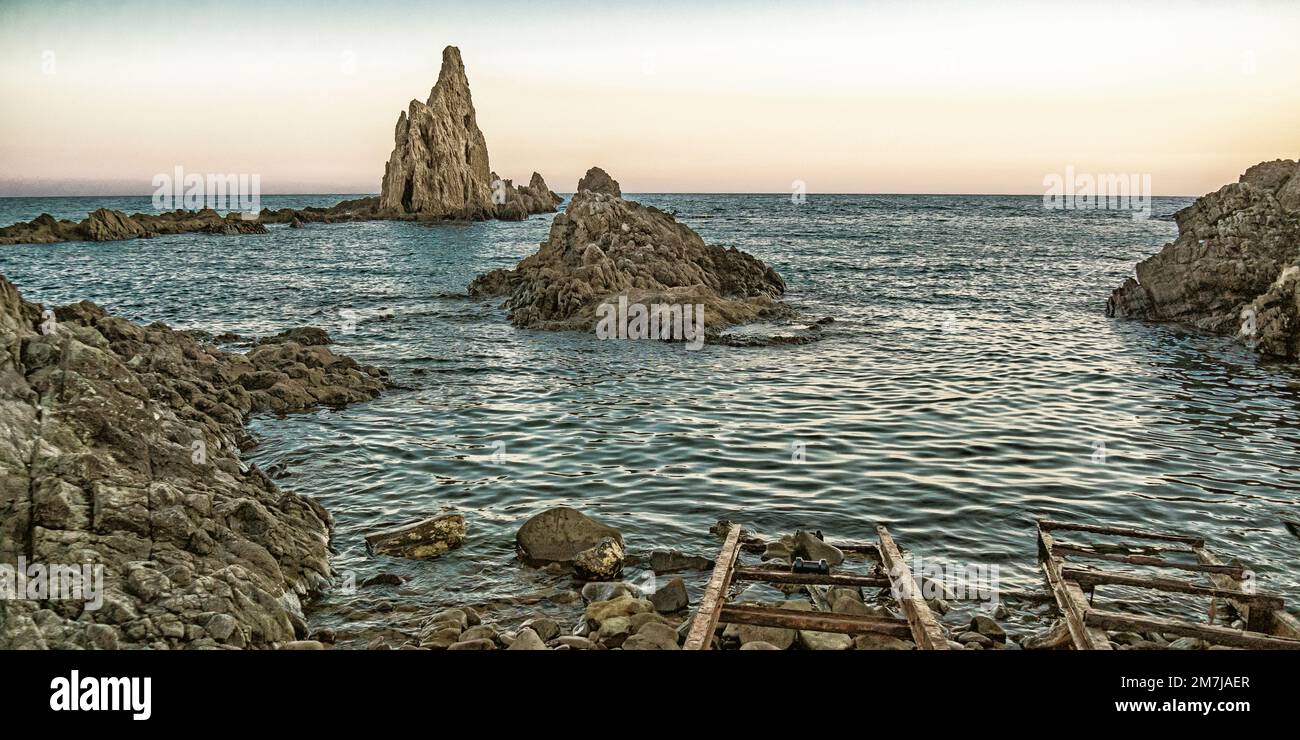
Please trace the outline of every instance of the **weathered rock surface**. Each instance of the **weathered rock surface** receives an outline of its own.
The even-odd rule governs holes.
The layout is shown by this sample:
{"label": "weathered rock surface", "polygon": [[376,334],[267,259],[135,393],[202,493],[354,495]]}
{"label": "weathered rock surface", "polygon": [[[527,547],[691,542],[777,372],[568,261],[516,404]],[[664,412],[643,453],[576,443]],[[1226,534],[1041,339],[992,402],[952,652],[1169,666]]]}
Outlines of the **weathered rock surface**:
{"label": "weathered rock surface", "polygon": [[113,241],[182,233],[203,233],[229,235],[267,233],[265,226],[258,219],[246,220],[239,213],[231,213],[224,217],[209,208],[196,211],[178,210],[164,213],[128,215],[120,211],[100,207],[79,223],[68,220],[57,220],[48,214],[42,214],[30,222],[22,222],[0,229],[0,245],[7,244],[34,243],[39,244],[69,241]]}
{"label": "weathered rock surface", "polygon": [[621,541],[611,537],[605,537],[594,546],[577,554],[573,561],[576,576],[585,580],[604,581],[617,576],[622,570],[625,554]]}
{"label": "weathered rock surface", "polygon": [[386,165],[379,198],[379,213],[385,216],[408,216],[435,219],[480,220],[496,217],[525,218],[529,213],[552,212],[560,201],[535,172],[529,186],[517,189],[491,172],[485,139],[478,125],[467,78],[459,50],[452,45],[444,49],[439,77],[426,102],[412,100],[397,122],[394,135],[394,148]]}
{"label": "weathered rock surface", "polygon": [[282,342],[259,347],[245,355],[227,353],[160,324],[141,326],[111,315],[88,301],[47,312],[23,300],[13,285],[0,276],[0,563],[102,564],[102,603],[97,610],[83,599],[0,600],[0,649],[95,647],[276,647],[308,636],[300,602],[329,584],[329,515],[314,501],[281,489],[238,457],[244,422],[252,413],[296,411],[372,398],[385,387],[385,373],[334,354],[326,347]]}
{"label": "weathered rock surface", "polygon": [[[599,522],[570,507],[556,507],[544,511],[530,518],[517,532],[516,545],[523,559],[536,563],[556,562],[561,563],[572,563],[580,554],[597,546],[606,538],[612,539],[621,547],[623,542],[622,535],[614,528]],[[589,580],[609,580],[606,578],[593,578]]]}
{"label": "weathered rock surface", "polygon": [[629,304],[703,305],[705,325],[709,330],[788,314],[788,309],[777,300],[785,293],[785,283],[775,271],[746,252],[706,244],[699,235],[664,211],[620,198],[618,184],[596,167],[580,181],[578,190],[563,213],[554,218],[547,242],[512,270],[495,270],[477,277],[467,289],[472,296],[510,296],[506,302],[511,322],[520,328],[593,331],[601,304],[616,305],[623,296]]}
{"label": "weathered rock surface", "polygon": [[418,559],[438,556],[458,547],[466,540],[466,522],[461,514],[447,514],[427,518],[416,522],[366,535],[365,539],[368,548],[372,554]]}
{"label": "weathered rock surface", "polygon": [[1300,162],[1279,160],[1250,167],[1236,183],[1230,183],[1175,214],[1180,236],[1155,255],[1136,265],[1136,279],[1130,277],[1110,296],[1106,310],[1108,316],[1178,323],[1217,334],[1237,337],[1262,353],[1295,359],[1300,355]]}

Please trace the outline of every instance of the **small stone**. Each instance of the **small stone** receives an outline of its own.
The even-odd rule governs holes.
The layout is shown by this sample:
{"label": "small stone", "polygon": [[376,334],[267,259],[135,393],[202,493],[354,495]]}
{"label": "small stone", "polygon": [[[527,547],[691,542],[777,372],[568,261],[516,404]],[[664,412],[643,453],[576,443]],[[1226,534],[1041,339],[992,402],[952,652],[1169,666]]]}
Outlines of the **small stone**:
{"label": "small stone", "polygon": [[471,639],[456,642],[448,646],[447,650],[496,650],[496,645],[492,640],[486,639]]}
{"label": "small stone", "polygon": [[679,611],[686,608],[689,604],[689,599],[686,587],[683,580],[679,577],[675,577],[653,594],[650,599],[656,611],[662,613],[670,613]]}
{"label": "small stone", "polygon": [[548,649],[543,641],[533,629],[525,628],[518,632],[508,648],[508,650],[544,650]]}
{"label": "small stone", "polygon": [[611,617],[602,623],[596,635],[596,641],[610,648],[620,647],[632,634],[632,628],[630,620],[626,617]]}
{"label": "small stone", "polygon": [[806,650],[848,650],[854,646],[852,637],[846,634],[823,632],[807,630],[799,630],[797,638],[800,647]]}
{"label": "small stone", "polygon": [[363,588],[374,586],[400,586],[403,582],[402,577],[395,574],[385,573],[381,573],[370,577],[362,581],[361,586]]}
{"label": "small stone", "polygon": [[840,565],[844,559],[844,555],[839,549],[827,544],[811,532],[801,530],[795,533],[794,550],[794,555],[814,562],[824,559],[833,567]]}
{"label": "small stone", "polygon": [[612,600],[596,602],[589,605],[585,612],[584,617],[588,624],[597,629],[606,619],[614,617],[626,617],[645,612],[652,612],[654,608],[652,603],[647,600],[634,598],[630,596],[622,596]]}
{"label": "small stone", "polygon": [[406,525],[366,535],[365,540],[371,554],[410,558],[427,558],[443,554],[463,544],[466,538],[466,526],[464,517],[459,514],[448,514],[431,517]]}
{"label": "small stone", "polygon": [[528,620],[522,626],[526,628],[531,628],[544,642],[548,642],[553,639],[559,636],[561,632],[561,627],[555,620],[548,618],[542,617]]}
{"label": "small stone", "polygon": [[590,549],[582,551],[574,558],[573,563],[575,573],[580,579],[589,580],[606,581],[616,576],[622,571],[625,553],[621,542],[610,537],[606,537]]}
{"label": "small stone", "polygon": [[639,592],[627,584],[621,581],[607,582],[594,581],[586,583],[581,589],[581,598],[588,603],[613,600],[621,596],[640,596]]}
{"label": "small stone", "polygon": [[573,635],[565,635],[557,638],[556,642],[560,645],[576,650],[589,650],[596,649],[597,645],[587,638]]}
{"label": "small stone", "polygon": [[1195,650],[1204,649],[1208,643],[1200,639],[1191,637],[1181,637],[1169,643],[1169,649],[1182,650]]}
{"label": "small stone", "polygon": [[626,650],[680,650],[677,632],[666,625],[655,623],[648,623],[633,635],[625,640],[622,647]]}
{"label": "small stone", "polygon": [[459,641],[466,641],[484,639],[496,642],[498,635],[498,630],[493,625],[477,625],[469,628],[459,635]]}
{"label": "small stone", "polygon": [[860,650],[912,650],[916,648],[914,643],[891,636],[877,633],[864,633],[855,636],[853,640],[855,649]]}
{"label": "small stone", "polygon": [[713,568],[713,561],[704,557],[687,555],[676,550],[655,551],[650,554],[650,568],[658,574],[692,570],[707,570]]}
{"label": "small stone", "polygon": [[777,646],[767,642],[756,640],[741,645],[740,650],[781,650]]}
{"label": "small stone", "polygon": [[969,630],[976,632],[989,638],[994,641],[1001,642],[1006,642],[1006,632],[992,619],[983,615],[975,615],[970,622]]}
{"label": "small stone", "polygon": [[326,648],[322,643],[312,640],[299,640],[285,643],[280,646],[279,650],[322,650]]}
{"label": "small stone", "polygon": [[967,646],[974,645],[978,645],[982,647],[988,647],[993,644],[993,640],[985,635],[972,631],[969,631],[958,634],[956,638],[957,642]]}

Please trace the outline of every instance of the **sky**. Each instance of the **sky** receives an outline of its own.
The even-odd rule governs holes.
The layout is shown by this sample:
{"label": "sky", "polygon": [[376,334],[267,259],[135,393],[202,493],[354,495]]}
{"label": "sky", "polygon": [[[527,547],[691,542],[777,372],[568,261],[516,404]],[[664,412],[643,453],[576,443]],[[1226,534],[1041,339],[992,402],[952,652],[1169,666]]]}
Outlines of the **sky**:
{"label": "sky", "polygon": [[602,165],[630,192],[788,192],[802,182],[809,193],[1043,193],[1045,177],[1053,173],[1150,174],[1155,195],[1198,195],[1217,189],[1260,160],[1300,157],[1300,3],[1294,0],[1223,2],[1000,0],[812,2],[490,2],[232,2],[0,0],[0,195],[151,194],[154,174],[174,172],[258,174],[264,193],[376,193],[393,141],[394,124],[411,99],[427,99],[446,44],[460,47],[494,171],[521,182],[539,170],[553,190],[569,193],[588,166]]}

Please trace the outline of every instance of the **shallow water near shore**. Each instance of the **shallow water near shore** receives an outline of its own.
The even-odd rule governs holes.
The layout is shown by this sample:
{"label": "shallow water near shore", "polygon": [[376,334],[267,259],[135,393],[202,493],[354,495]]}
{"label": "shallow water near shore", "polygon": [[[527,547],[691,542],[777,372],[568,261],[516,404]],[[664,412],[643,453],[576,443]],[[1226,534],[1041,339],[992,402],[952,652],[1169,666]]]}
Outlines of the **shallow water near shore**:
{"label": "shallow water near shore", "polygon": [[[952,563],[998,565],[1003,589],[1041,589],[1035,562],[1034,517],[1118,523],[1199,533],[1222,555],[1241,557],[1262,587],[1300,602],[1300,544],[1279,525],[1300,499],[1300,371],[1261,360],[1228,340],[1105,318],[1105,299],[1139,261],[1177,234],[1169,215],[1192,199],[1156,198],[1151,221],[1113,212],[1044,210],[1038,196],[817,196],[797,206],[784,195],[628,195],[669,210],[712,243],[744,249],[773,266],[789,284],[788,300],[809,320],[833,316],[822,341],[807,345],[746,348],[595,340],[591,335],[515,330],[496,301],[459,297],[474,275],[519,261],[544,240],[552,217],[458,225],[383,222],[274,228],[269,235],[186,235],[122,242],[0,247],[0,270],[31,300],[57,305],[88,298],[129,319],[256,336],[308,324],[328,329],[343,353],[390,370],[395,387],[373,402],[284,418],[258,417],[250,428],[261,443],[246,456],[264,469],[285,468],[280,486],[318,498],[335,517],[335,568],[356,583],[383,571],[411,579],[400,587],[341,589],[311,606],[311,623],[352,637],[439,606],[498,603],[504,617],[536,612],[529,603],[569,587],[569,579],[521,566],[514,558],[513,533],[528,516],[553,505],[572,505],[621,529],[632,553],[674,548],[711,556],[719,545],[707,528],[725,517],[773,536],[810,526],[842,540],[872,540],[876,523],[887,523],[901,546]],[[437,560],[405,561],[366,555],[362,534],[443,510],[463,512],[470,525],[467,545]],[[75,219],[100,206],[149,211],[145,198],[0,199],[0,223],[28,220],[43,212]],[[265,207],[330,205],[346,196],[264,196]]]}

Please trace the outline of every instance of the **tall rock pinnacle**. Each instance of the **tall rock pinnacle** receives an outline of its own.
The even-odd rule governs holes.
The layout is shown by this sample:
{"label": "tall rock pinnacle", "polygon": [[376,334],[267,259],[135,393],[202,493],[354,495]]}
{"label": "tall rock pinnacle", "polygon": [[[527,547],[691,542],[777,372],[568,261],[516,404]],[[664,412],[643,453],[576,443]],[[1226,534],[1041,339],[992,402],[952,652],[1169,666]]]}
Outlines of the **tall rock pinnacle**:
{"label": "tall rock pinnacle", "polygon": [[508,182],[496,180],[490,169],[486,142],[477,122],[468,82],[459,50],[454,45],[444,48],[440,75],[425,104],[412,99],[407,110],[400,114],[395,131],[395,145],[385,169],[379,204],[380,211],[383,215],[478,220],[496,217],[521,218],[530,213],[554,210],[559,197],[522,197]]}

